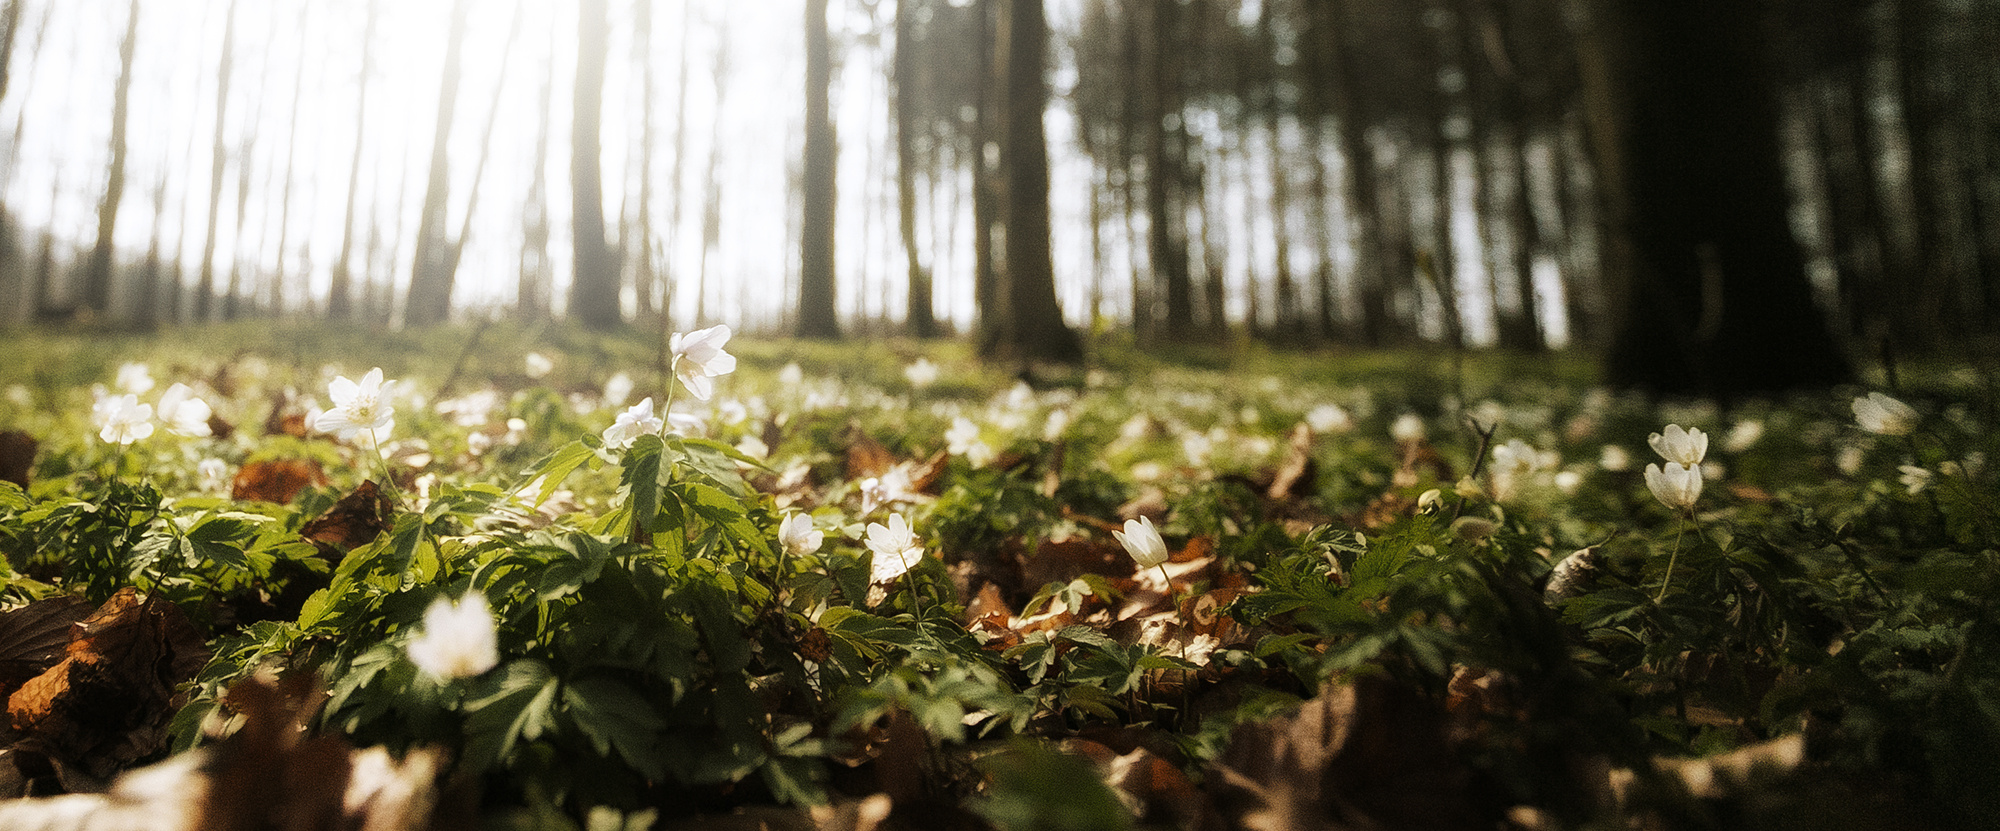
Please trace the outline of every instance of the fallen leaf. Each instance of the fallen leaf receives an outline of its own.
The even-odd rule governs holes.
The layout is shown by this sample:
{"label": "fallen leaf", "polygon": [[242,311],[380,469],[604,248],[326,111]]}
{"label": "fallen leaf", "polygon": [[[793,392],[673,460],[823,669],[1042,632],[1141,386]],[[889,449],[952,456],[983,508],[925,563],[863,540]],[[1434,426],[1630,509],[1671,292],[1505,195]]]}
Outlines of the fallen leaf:
{"label": "fallen leaf", "polygon": [[0,431],[0,481],[11,482],[25,489],[29,485],[32,466],[39,443],[28,434],[17,430]]}
{"label": "fallen leaf", "polygon": [[175,687],[194,676],[210,655],[199,634],[178,607],[168,601],[141,597],[134,588],[122,589],[83,621],[72,626],[65,657],[48,670],[22,684],[7,700],[13,728],[23,737],[14,749],[47,756],[67,785],[80,773],[101,781],[140,758],[158,751],[165,741],[165,725],[176,709]]}
{"label": "fallen leaf", "polygon": [[36,601],[23,607],[0,613],[0,694],[10,695],[24,683],[43,673],[63,659],[72,638],[72,626],[88,618],[94,607],[87,599],[75,596],[59,596]]}
{"label": "fallen leaf", "polygon": [[281,459],[249,462],[240,469],[232,481],[232,499],[287,504],[307,487],[327,484],[327,478],[318,462],[306,459]]}
{"label": "fallen leaf", "polygon": [[388,495],[380,493],[373,480],[364,480],[354,491],[344,496],[323,514],[305,524],[300,530],[301,536],[314,543],[325,557],[338,562],[347,551],[371,542],[392,526],[393,507]]}

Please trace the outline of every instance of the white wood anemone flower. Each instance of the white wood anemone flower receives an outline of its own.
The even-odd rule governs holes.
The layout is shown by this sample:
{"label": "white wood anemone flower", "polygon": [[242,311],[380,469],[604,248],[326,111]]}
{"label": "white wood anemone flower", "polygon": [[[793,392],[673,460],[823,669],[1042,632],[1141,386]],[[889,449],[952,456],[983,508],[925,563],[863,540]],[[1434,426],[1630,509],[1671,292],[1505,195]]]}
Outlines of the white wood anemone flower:
{"label": "white wood anemone flower", "polygon": [[358,383],[340,375],[329,384],[329,396],[335,405],[323,412],[314,421],[313,426],[318,432],[333,433],[343,440],[349,440],[362,433],[370,433],[373,441],[380,442],[392,428],[394,411],[387,398],[396,381],[383,381],[383,371],[378,367],[371,369]]}
{"label": "white wood anemone flower", "polygon": [[1138,565],[1143,569],[1160,566],[1170,559],[1170,554],[1164,541],[1147,516],[1125,521],[1123,532],[1113,530],[1114,536]]}
{"label": "white wood anemone flower", "polygon": [[1653,495],[1665,506],[1678,512],[1687,513],[1691,512],[1702,491],[1703,477],[1698,467],[1692,468],[1670,461],[1664,468],[1657,464],[1649,464],[1645,472],[1645,480]]}
{"label": "white wood anemone flower", "polygon": [[1913,430],[1919,418],[1917,411],[1899,400],[1879,392],[1871,392],[1865,397],[1857,398],[1852,401],[1852,408],[1857,423],[1862,429],[1875,434],[1897,436],[1906,435]]}
{"label": "white wood anemone flower", "polygon": [[814,528],[812,518],[805,513],[791,513],[780,523],[779,534],[781,545],[786,552],[794,556],[801,556],[818,551],[823,544],[824,534]]}
{"label": "white wood anemone flower", "polygon": [[483,594],[472,590],[455,602],[439,597],[426,611],[420,633],[408,643],[407,651],[411,660],[421,671],[442,682],[474,677],[491,669],[498,663],[497,636],[493,614]]}
{"label": "white wood anemone flower", "polygon": [[153,409],[150,405],[139,403],[135,394],[106,395],[93,406],[93,419],[100,429],[99,436],[106,443],[125,445],[151,436],[155,426],[151,423]]}
{"label": "white wood anemone flower", "polygon": [[1669,424],[1662,433],[1651,434],[1648,440],[1649,446],[1666,461],[1688,468],[1696,468],[1703,462],[1708,444],[1708,436],[1698,429],[1684,429],[1677,424]]}
{"label": "white wood anemone flower", "polygon": [[650,396],[618,415],[614,423],[603,431],[602,436],[606,448],[621,450],[629,448],[640,435],[660,433],[665,423],[654,414],[654,403]]}
{"label": "white wood anemone flower", "polygon": [[191,389],[182,383],[175,383],[164,392],[156,409],[157,416],[169,432],[188,437],[205,437],[213,434],[209,422],[213,409],[200,398],[194,396]]}
{"label": "white wood anemone flower", "polygon": [[722,350],[733,333],[726,324],[714,326],[692,332],[672,334],[669,345],[675,374],[692,395],[703,401],[709,400],[713,393],[713,383],[711,378],[732,372],[736,365],[736,358]]}
{"label": "white wood anemone flower", "polygon": [[870,571],[870,584],[888,583],[903,575],[918,563],[924,552],[924,543],[914,533],[902,515],[892,514],[887,525],[872,522],[867,526],[865,544],[873,554]]}

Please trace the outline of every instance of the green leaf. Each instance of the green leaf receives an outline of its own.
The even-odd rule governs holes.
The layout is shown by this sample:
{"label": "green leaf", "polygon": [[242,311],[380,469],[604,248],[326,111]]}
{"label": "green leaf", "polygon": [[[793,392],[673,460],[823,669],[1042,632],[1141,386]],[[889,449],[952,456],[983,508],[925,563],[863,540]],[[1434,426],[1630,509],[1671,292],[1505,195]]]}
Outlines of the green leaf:
{"label": "green leaf", "polygon": [[622,471],[621,482],[627,497],[626,504],[631,511],[635,539],[641,534],[650,535],[655,526],[659,511],[662,441],[657,435],[646,434],[638,437],[627,450],[620,463]]}
{"label": "green leaf", "polygon": [[652,780],[665,776],[665,769],[655,750],[658,746],[658,732],[665,727],[665,721],[644,698],[620,681],[601,675],[592,675],[568,685],[563,690],[562,699],[566,711],[600,755],[609,756],[613,749],[637,770]]}
{"label": "green leaf", "polygon": [[565,479],[577,468],[598,458],[595,446],[578,439],[562,447],[535,463],[524,474],[531,481],[537,476],[542,477],[543,481],[534,503],[537,507],[548,499],[560,488]]}
{"label": "green leaf", "polygon": [[552,727],[551,709],[557,698],[559,681],[542,662],[532,659],[520,659],[507,663],[499,672],[490,672],[476,683],[474,697],[466,706],[466,759],[472,770],[487,770],[511,757],[519,740],[534,740]]}

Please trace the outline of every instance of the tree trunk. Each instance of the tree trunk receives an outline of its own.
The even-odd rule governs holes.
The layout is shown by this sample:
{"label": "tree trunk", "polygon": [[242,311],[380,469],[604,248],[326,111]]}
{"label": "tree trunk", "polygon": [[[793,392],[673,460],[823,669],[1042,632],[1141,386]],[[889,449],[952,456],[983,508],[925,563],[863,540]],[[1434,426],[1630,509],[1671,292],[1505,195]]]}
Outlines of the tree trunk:
{"label": "tree trunk", "polygon": [[366,129],[367,100],[373,66],[373,43],[379,0],[368,0],[364,19],[355,121],[354,144],[350,165],[342,242],[331,272],[327,317],[335,322],[352,319],[354,310],[351,259],[355,241],[355,222],[359,197],[359,181]]}
{"label": "tree trunk", "polygon": [[588,329],[604,331],[620,324],[619,269],[606,244],[600,164],[600,119],[608,33],[605,0],[581,0],[579,11],[579,51],[573,98],[572,163],[574,273],[570,297],[570,314]]}
{"label": "tree trunk", "polygon": [[231,0],[227,8],[224,37],[218,62],[217,101],[214,139],[211,157],[211,182],[206,235],[195,294],[192,317],[197,323],[209,320],[214,299],[214,262],[223,179],[228,161],[228,150],[225,143],[226,117],[234,47],[236,0]]}
{"label": "tree trunk", "polygon": [[[548,204],[546,173],[552,104],[553,73],[544,69],[538,102],[538,128],[535,149],[531,157],[530,185],[522,207],[522,245],[518,260],[516,312],[523,319],[533,322],[549,317],[552,298],[552,264],[549,257],[548,244],[551,231]],[[550,45],[552,53],[554,44],[552,39]]]}
{"label": "tree trunk", "polygon": [[633,285],[638,316],[650,322],[658,312],[657,299],[659,288],[652,213],[655,122],[656,75],[651,54],[653,23],[653,0],[636,0],[632,59],[641,66],[642,90],[640,137],[638,158],[639,180],[637,192],[636,227],[632,233],[620,237],[633,263]]}
{"label": "tree trunk", "polygon": [[467,25],[468,0],[454,0],[444,55],[426,191],[420,219],[414,259],[405,309],[405,325],[412,327],[429,326],[444,322],[449,314],[450,298],[455,278],[447,228],[451,169],[449,147],[459,85],[461,53]]}
{"label": "tree trunk", "polygon": [[1000,161],[1006,170],[1004,268],[997,274],[1003,286],[1001,337],[984,352],[987,357],[1023,361],[1081,362],[1082,342],[1066,323],[1056,295],[1050,237],[1048,161],[1043,116],[1049,96],[1044,74],[1048,32],[1042,0],[999,0],[1005,11],[1005,32],[998,42],[1003,45],[1007,71],[1002,96],[1003,129]]}
{"label": "tree trunk", "polygon": [[110,143],[111,153],[104,195],[99,205],[97,237],[84,276],[81,307],[99,316],[109,312],[111,300],[115,225],[124,188],[127,151],[126,133],[129,95],[135,53],[140,11],[138,0],[133,0],[129,7],[127,27],[119,49],[120,71],[115,87]]}
{"label": "tree trunk", "polygon": [[910,0],[897,0],[895,42],[893,60],[899,225],[905,255],[908,286],[906,322],[911,334],[919,338],[932,338],[940,334],[933,310],[933,289],[930,271],[923,261],[916,233],[916,197],[915,192],[916,154],[913,142],[915,118],[912,112],[919,80]]}
{"label": "tree trunk", "polygon": [[827,20],[827,0],[806,0],[806,113],[803,170],[804,187],[801,232],[801,261],[798,336],[809,338],[838,338],[840,334],[837,312],[834,247],[837,147],[829,106],[829,89],[832,78],[831,41]]}
{"label": "tree trunk", "polygon": [[1647,0],[1599,0],[1584,52],[1586,96],[1612,238],[1607,264],[1622,292],[1612,306],[1623,313],[1605,360],[1607,382],[1669,395],[1703,395],[1728,400],[1752,394],[1841,383],[1853,375],[1813,302],[1798,245],[1791,235],[1771,74],[1760,60],[1767,3],[1744,0],[1698,0],[1668,8]]}
{"label": "tree trunk", "polygon": [[11,64],[14,46],[20,25],[22,0],[6,0],[4,6],[0,6],[0,100],[4,100],[11,74]]}
{"label": "tree trunk", "polygon": [[[284,181],[280,198],[276,268],[273,276],[269,304],[274,314],[284,314],[289,298],[285,283],[288,279],[287,255],[289,247],[291,224],[291,208],[295,179],[295,162],[298,143],[299,106],[306,67],[302,64],[294,68],[294,80],[289,105]],[[304,41],[312,30],[311,11],[308,7],[298,24],[299,45],[302,53]],[[157,252],[157,242],[149,254],[149,259]],[[149,263],[153,274],[157,272],[156,264]]]}

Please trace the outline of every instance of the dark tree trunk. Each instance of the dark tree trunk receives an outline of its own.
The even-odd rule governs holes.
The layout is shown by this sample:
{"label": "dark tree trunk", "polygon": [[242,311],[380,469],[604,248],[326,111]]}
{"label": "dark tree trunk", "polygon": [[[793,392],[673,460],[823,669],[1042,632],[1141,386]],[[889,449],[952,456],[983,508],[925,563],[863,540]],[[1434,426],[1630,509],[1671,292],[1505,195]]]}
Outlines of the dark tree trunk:
{"label": "dark tree trunk", "polygon": [[366,130],[367,99],[373,65],[373,38],[377,17],[379,0],[368,0],[361,44],[361,63],[358,84],[353,152],[350,163],[342,242],[331,272],[327,317],[335,322],[352,319],[354,310],[352,257],[355,240],[355,222],[359,197],[359,180]]}
{"label": "dark tree trunk", "polygon": [[1048,33],[1042,0],[998,0],[1005,9],[1005,34],[1000,38],[1007,66],[1003,96],[1002,164],[1006,172],[1004,264],[998,276],[1005,287],[1001,299],[1004,315],[999,337],[984,353],[987,357],[1025,361],[1080,362],[1083,356],[1080,338],[1066,324],[1056,294],[1050,238],[1048,161],[1043,116],[1049,96],[1044,74]]}
{"label": "dark tree trunk", "polygon": [[798,336],[810,338],[838,338],[840,334],[837,311],[834,247],[837,147],[829,106],[829,89],[832,78],[831,40],[827,20],[827,0],[806,0],[806,116],[803,170],[804,186],[801,231],[801,261]]}
{"label": "dark tree trunk", "polygon": [[101,316],[109,311],[111,301],[115,224],[124,189],[127,152],[126,132],[129,94],[135,53],[140,11],[138,0],[133,0],[129,7],[128,24],[119,49],[120,71],[115,87],[110,145],[111,152],[105,190],[98,212],[99,219],[96,242],[85,270],[80,306]]}
{"label": "dark tree trunk", "polygon": [[461,52],[467,24],[468,0],[454,0],[444,55],[426,191],[420,219],[416,246],[405,311],[405,325],[417,327],[437,324],[447,320],[455,277],[452,241],[448,238],[447,215],[451,174],[449,144],[459,86]]}
{"label": "dark tree trunk", "polygon": [[572,126],[572,164],[574,273],[570,297],[570,312],[584,327],[602,332],[620,324],[619,269],[606,243],[600,163],[600,119],[608,33],[605,0],[581,0],[579,20],[579,49],[574,91],[574,116]]}
{"label": "dark tree trunk", "polygon": [[915,122],[913,111],[917,97],[918,75],[914,22],[911,14],[912,0],[897,0],[895,12],[896,28],[893,61],[899,227],[905,255],[908,286],[906,321],[911,334],[920,338],[936,337],[940,333],[933,312],[933,290],[930,272],[923,261],[916,235],[916,205],[915,182],[917,156],[913,142]]}
{"label": "dark tree trunk", "polygon": [[651,207],[654,135],[655,75],[651,53],[653,18],[653,0],[635,0],[632,61],[639,66],[642,78],[640,107],[639,150],[635,162],[637,169],[636,219],[621,235],[621,246],[631,260],[632,279],[638,319],[651,321],[656,313],[656,296],[658,289]]}
{"label": "dark tree trunk", "polygon": [[1613,307],[1622,313],[1605,360],[1607,382],[1667,394],[1722,398],[1839,383],[1853,375],[1813,301],[1799,248],[1791,234],[1771,74],[1759,58],[1766,33],[1765,2],[1703,0],[1667,7],[1649,0],[1599,0],[1587,45],[1585,83],[1612,238],[1607,265],[1622,290]]}

